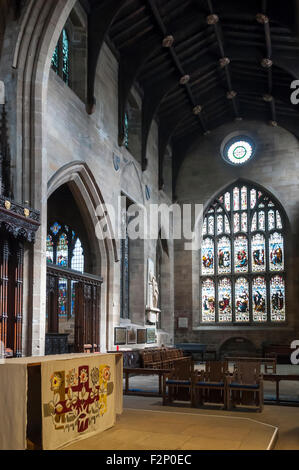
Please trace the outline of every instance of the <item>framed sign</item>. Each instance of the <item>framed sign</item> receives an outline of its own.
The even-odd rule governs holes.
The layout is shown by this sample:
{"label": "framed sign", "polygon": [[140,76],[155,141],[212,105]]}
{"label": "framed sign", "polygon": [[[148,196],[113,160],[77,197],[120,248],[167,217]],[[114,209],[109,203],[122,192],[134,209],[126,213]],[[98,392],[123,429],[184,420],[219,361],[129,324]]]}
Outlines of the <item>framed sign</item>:
{"label": "framed sign", "polygon": [[124,345],[126,344],[126,340],[127,332],[126,328],[118,327],[117,326],[114,330],[114,344],[117,345]]}
{"label": "framed sign", "polygon": [[127,330],[127,344],[136,344],[137,338],[136,329],[134,328],[132,328]]}
{"label": "framed sign", "polygon": [[147,342],[146,340],[147,344],[157,343],[156,342],[156,332],[155,328],[150,328],[146,330],[147,332]]}
{"label": "framed sign", "polygon": [[146,329],[137,329],[137,344],[145,344],[146,342]]}

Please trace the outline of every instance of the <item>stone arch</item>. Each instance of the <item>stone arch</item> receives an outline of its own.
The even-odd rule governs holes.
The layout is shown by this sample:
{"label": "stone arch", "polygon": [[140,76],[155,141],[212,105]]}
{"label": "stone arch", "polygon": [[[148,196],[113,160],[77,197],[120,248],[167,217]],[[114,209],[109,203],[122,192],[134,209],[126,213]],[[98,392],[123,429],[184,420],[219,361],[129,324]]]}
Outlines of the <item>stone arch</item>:
{"label": "stone arch", "polygon": [[[63,185],[68,184],[82,216],[86,228],[90,234],[95,233],[89,239],[95,257],[93,274],[101,275],[104,280],[101,291],[101,312],[106,312],[106,315],[101,315],[100,321],[101,341],[101,345],[105,344],[105,349],[110,349],[109,340],[112,336],[113,320],[112,322],[113,303],[114,269],[115,263],[118,259],[116,244],[114,237],[113,228],[109,215],[106,209],[105,203],[99,188],[91,172],[86,163],[78,161],[76,161],[61,168],[52,176],[48,183],[48,197],[57,189]],[[103,217],[99,223],[99,216]],[[107,235],[104,237],[104,228]]]}
{"label": "stone arch", "polygon": [[240,336],[240,332],[236,332],[234,335],[230,335],[223,340],[219,347],[219,356],[222,357],[225,355],[234,357],[240,355],[240,354],[244,356],[249,355],[256,353],[256,346],[253,341],[244,336]]}
{"label": "stone arch", "polygon": [[15,40],[15,51],[11,52],[9,57],[12,67],[11,77],[6,77],[9,81],[10,99],[9,110],[16,109],[16,116],[11,116],[17,137],[14,151],[16,155],[15,166],[24,170],[16,173],[15,182],[15,200],[22,202],[27,201],[33,207],[41,211],[41,225],[37,234],[35,246],[27,249],[25,254],[24,268],[32,274],[24,286],[24,335],[23,351],[28,355],[44,355],[45,325],[46,291],[46,263],[45,248],[47,220],[47,191],[46,148],[45,144],[46,128],[45,118],[46,114],[48,78],[51,60],[55,47],[64,25],[77,0],[41,0],[37,2],[33,0],[28,0],[23,9],[22,15],[17,25],[12,23],[6,30],[12,41]]}

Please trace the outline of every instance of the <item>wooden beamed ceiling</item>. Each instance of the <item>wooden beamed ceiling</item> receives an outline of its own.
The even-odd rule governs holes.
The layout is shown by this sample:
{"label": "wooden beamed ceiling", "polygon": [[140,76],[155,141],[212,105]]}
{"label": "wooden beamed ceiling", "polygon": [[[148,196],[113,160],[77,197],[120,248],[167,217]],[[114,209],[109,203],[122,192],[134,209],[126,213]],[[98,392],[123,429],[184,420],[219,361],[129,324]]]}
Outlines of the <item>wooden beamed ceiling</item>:
{"label": "wooden beamed ceiling", "polygon": [[91,113],[94,106],[94,89],[95,71],[101,47],[106,38],[112,43],[119,56],[119,140],[121,145],[124,138],[124,118],[130,90],[136,82],[143,93],[142,120],[142,161],[143,171],[147,166],[147,141],[152,122],[155,117],[159,125],[159,185],[163,187],[163,158],[168,144],[172,142],[176,149],[185,148],[185,142],[206,134],[225,122],[246,119],[263,119],[275,126],[277,123],[299,136],[299,109],[290,102],[290,83],[299,76],[299,43],[296,32],[296,0],[286,2],[279,0],[250,0],[239,2],[232,0],[89,0],[89,48],[88,109]]}

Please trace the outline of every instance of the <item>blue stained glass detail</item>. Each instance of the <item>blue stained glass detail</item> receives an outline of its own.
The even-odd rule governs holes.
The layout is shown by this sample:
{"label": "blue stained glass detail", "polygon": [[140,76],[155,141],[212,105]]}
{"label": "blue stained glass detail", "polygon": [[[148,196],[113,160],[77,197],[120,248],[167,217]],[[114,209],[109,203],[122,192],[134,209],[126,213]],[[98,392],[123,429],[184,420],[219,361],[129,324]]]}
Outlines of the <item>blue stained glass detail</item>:
{"label": "blue stained glass detail", "polygon": [[57,44],[54,51],[51,62],[52,67],[56,73],[58,73],[59,65],[59,49],[58,44]]}
{"label": "blue stained glass detail", "polygon": [[62,38],[62,65],[63,79],[65,83],[69,84],[69,41],[67,33],[65,29],[63,29]]}
{"label": "blue stained glass detail", "polygon": [[60,226],[58,222],[57,223],[56,221],[50,229],[54,235],[57,235],[61,228],[61,224]]}
{"label": "blue stained glass detail", "polygon": [[129,114],[125,113],[124,126],[124,144],[126,148],[128,148],[129,142],[129,124],[128,115]]}

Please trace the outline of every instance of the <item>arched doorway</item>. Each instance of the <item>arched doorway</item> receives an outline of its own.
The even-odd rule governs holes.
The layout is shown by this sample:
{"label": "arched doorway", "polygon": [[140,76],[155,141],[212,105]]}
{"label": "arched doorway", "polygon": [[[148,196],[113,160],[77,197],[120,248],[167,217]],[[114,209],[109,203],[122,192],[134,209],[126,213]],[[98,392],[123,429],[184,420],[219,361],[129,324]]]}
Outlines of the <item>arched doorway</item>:
{"label": "arched doorway", "polygon": [[243,356],[243,357],[256,355],[256,348],[252,342],[246,338],[242,337],[232,337],[227,340],[221,345],[220,350],[220,358],[224,358],[225,356],[230,357],[234,357]]}
{"label": "arched doorway", "polygon": [[100,293],[102,278],[94,272],[100,273],[100,265],[95,266],[93,252],[88,231],[68,184],[63,184],[50,197],[48,203],[47,252],[47,304],[46,327],[46,354],[73,352],[82,352],[87,349],[93,350],[99,350],[100,344]]}

